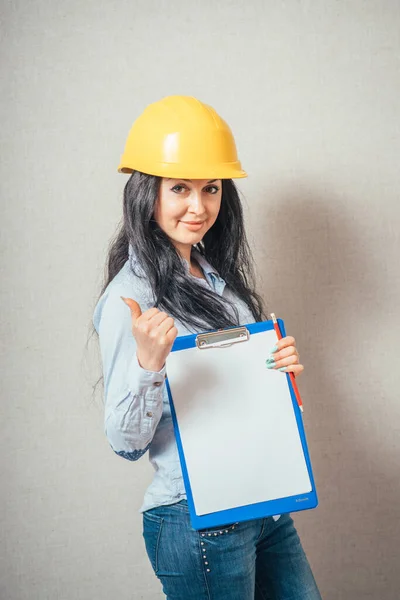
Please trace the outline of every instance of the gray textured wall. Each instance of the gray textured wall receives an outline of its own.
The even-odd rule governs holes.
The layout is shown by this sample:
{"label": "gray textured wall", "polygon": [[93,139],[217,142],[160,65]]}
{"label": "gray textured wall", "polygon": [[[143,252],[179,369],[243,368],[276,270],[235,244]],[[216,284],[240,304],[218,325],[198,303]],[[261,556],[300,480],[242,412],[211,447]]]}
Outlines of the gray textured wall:
{"label": "gray textured wall", "polygon": [[127,177],[115,172],[130,125],[148,103],[173,93],[194,95],[214,106],[232,127],[248,179],[238,183],[246,199],[247,224],[267,305],[285,320],[287,332],[296,337],[305,371],[298,383],[306,406],[304,416],[320,499],[320,508],[294,517],[325,600],[396,600],[399,596],[400,405],[398,397],[400,113],[400,10],[398,1],[226,1],[39,1],[2,1],[2,35],[1,288],[2,407],[0,449],[2,472],[2,555],[1,597],[10,600],[161,599],[160,589],[145,556],[138,509],[153,472],[146,458],[133,464],[114,456],[103,435],[101,394],[92,402],[91,385],[100,375],[95,343],[84,349],[95,299],[99,290],[107,245],[120,217],[122,191]]}

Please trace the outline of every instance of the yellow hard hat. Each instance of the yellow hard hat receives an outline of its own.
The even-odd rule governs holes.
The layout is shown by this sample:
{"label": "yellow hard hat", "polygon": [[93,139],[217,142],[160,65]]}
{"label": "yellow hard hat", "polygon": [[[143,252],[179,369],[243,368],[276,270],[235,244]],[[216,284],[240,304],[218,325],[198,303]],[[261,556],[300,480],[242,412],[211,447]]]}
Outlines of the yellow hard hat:
{"label": "yellow hard hat", "polygon": [[192,97],[173,95],[149,105],[131,127],[118,170],[121,173],[130,173],[135,170],[162,177],[204,179],[219,179],[242,178],[247,176],[238,160],[235,142],[229,126],[216,112],[213,108]]}

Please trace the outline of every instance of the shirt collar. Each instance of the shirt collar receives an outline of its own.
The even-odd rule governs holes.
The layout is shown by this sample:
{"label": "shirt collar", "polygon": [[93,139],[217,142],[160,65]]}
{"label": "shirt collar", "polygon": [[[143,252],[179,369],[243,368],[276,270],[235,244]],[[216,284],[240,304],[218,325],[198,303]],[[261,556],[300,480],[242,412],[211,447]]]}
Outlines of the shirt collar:
{"label": "shirt collar", "polygon": [[219,275],[215,268],[214,268],[196,248],[192,248],[192,254],[199,265],[202,269],[205,274],[213,274],[219,277]]}
{"label": "shirt collar", "polygon": [[145,275],[145,272],[143,268],[140,264],[137,257],[135,252],[131,244],[129,243],[128,253],[130,262],[134,268],[136,273],[141,276]]}

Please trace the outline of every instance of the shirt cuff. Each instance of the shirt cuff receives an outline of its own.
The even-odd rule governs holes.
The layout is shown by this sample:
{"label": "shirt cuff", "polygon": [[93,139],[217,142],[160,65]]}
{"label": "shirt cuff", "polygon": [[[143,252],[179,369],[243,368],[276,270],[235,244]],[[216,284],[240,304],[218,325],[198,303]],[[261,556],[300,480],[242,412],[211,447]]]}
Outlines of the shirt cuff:
{"label": "shirt cuff", "polygon": [[150,371],[142,368],[139,364],[136,351],[129,366],[128,375],[128,387],[132,393],[137,394],[146,391],[150,388],[155,391],[161,388],[166,378],[166,365],[158,372]]}

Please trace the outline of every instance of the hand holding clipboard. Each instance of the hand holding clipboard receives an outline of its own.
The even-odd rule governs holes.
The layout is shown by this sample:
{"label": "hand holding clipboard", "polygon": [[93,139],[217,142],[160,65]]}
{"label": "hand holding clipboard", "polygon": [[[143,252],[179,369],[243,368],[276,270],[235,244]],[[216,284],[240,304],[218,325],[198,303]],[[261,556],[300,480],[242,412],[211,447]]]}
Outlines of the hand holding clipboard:
{"label": "hand holding clipboard", "polygon": [[[299,408],[303,413],[303,406],[299,391],[296,382],[294,373],[288,371],[288,367],[282,367],[277,370],[288,372],[290,378]],[[271,318],[273,321],[274,327],[279,341],[283,339],[278,322],[274,313],[271,313]],[[294,345],[293,346],[297,359],[296,364],[299,360],[299,356],[297,351]],[[297,368],[301,366],[301,370],[297,373],[300,374],[305,368],[301,365],[297,365]],[[290,339],[294,341],[293,337]]]}

